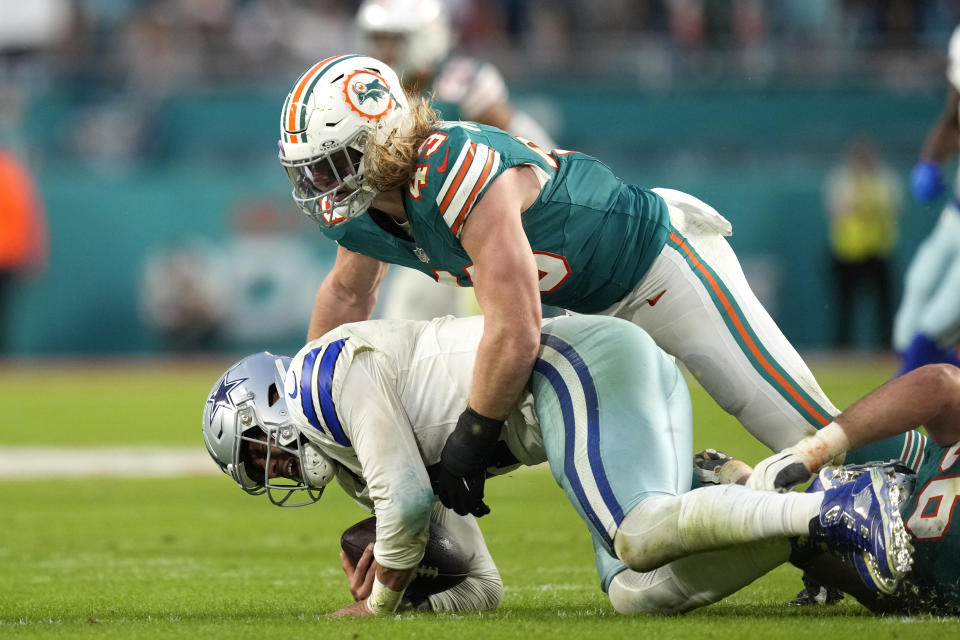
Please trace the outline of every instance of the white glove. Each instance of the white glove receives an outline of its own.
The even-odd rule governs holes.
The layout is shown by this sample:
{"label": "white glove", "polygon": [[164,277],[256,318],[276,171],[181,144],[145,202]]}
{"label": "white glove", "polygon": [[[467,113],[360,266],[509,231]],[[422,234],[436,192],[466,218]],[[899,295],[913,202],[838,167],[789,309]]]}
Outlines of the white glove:
{"label": "white glove", "polygon": [[746,487],[757,490],[770,490],[785,493],[797,485],[809,479],[811,475],[811,471],[803,461],[794,447],[790,447],[763,460],[755,466],[753,472],[746,483]]}
{"label": "white glove", "polygon": [[843,427],[835,421],[789,447],[757,464],[753,473],[745,485],[749,488],[763,490],[771,490],[784,493],[810,478],[811,474],[817,471],[825,464],[829,463],[836,457],[849,450],[850,442]]}

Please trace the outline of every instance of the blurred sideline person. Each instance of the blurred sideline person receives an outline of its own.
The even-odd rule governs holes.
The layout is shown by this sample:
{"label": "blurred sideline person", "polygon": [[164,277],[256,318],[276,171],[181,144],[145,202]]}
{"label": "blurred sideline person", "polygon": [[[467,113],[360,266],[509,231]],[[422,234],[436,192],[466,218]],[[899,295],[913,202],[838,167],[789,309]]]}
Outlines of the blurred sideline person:
{"label": "blurred sideline person", "polygon": [[406,91],[414,95],[431,94],[436,102],[436,107],[446,120],[467,120],[493,126],[531,141],[544,150],[557,147],[549,134],[533,117],[511,105],[506,83],[500,71],[490,63],[465,56],[450,55],[456,39],[447,8],[441,0],[365,0],[359,7],[356,20],[366,53],[390,66],[400,78]]}
{"label": "blurred sideline person", "polygon": [[[933,230],[921,244],[908,267],[903,296],[895,318],[893,339],[894,347],[902,359],[901,374],[926,364],[947,363],[960,366],[957,348],[960,343],[960,203],[957,199],[955,183],[954,193],[945,206]],[[951,35],[947,74],[949,85],[945,109],[927,132],[920,154],[920,158],[911,175],[911,187],[916,201],[925,204],[932,203],[945,189],[941,166],[956,155],[960,144],[960,26]]]}
{"label": "blurred sideline person", "polygon": [[211,349],[216,345],[228,315],[229,291],[222,285],[219,251],[197,238],[184,238],[155,250],[145,256],[140,287],[140,314],[146,324],[160,335],[166,348],[185,351]]}
{"label": "blurred sideline person", "polygon": [[872,141],[864,136],[850,141],[843,162],[828,176],[825,193],[830,229],[831,264],[835,285],[835,347],[851,347],[855,319],[860,315],[864,295],[872,294],[874,301],[873,312],[868,314],[875,318],[877,332],[871,347],[883,349],[889,348],[894,304],[890,287],[890,260],[896,243],[901,200],[901,187],[897,177],[882,161]]}
{"label": "blurred sideline person", "polygon": [[[753,294],[725,237],[732,232],[729,222],[708,205],[690,195],[670,189],[651,190],[623,183],[605,164],[580,152],[555,150],[548,153],[501,130],[476,123],[437,121],[426,100],[406,97],[394,72],[386,64],[366,56],[342,55],[318,62],[298,79],[283,106],[279,159],[292,183],[294,201],[339,246],[335,265],[318,289],[308,337],[315,338],[340,325],[369,318],[389,262],[417,269],[439,281],[473,287],[486,320],[467,404],[441,459],[455,491],[479,485],[504,421],[530,375],[538,350],[542,302],[577,313],[611,315],[629,320],[645,329],[659,346],[685,363],[716,402],[772,450],[780,450],[829,423],[837,412],[804,363]],[[907,457],[913,454],[897,447],[889,457]]]}
{"label": "blurred sideline person", "polygon": [[[726,484],[687,491],[691,485],[692,412],[687,387],[678,369],[643,330],[621,319],[583,316],[545,320],[535,369],[497,442],[497,455],[485,472],[496,475],[545,461],[593,537],[598,573],[614,607],[623,613],[684,611],[713,602],[749,583],[790,556],[790,536],[822,536],[829,548],[853,564],[870,587],[890,590],[909,565],[909,548],[890,493],[894,486],[877,472],[825,493],[775,493]],[[437,464],[469,391],[470,375],[483,332],[483,318],[446,318],[428,322],[377,320],[344,325],[304,347],[292,360],[265,353],[252,355],[230,368],[213,387],[203,413],[203,436],[210,455],[245,491],[268,493],[272,502],[286,505],[295,493],[309,504],[335,475],[346,492],[377,514],[374,578],[369,591],[354,588],[364,582],[345,566],[357,602],[337,612],[343,615],[393,614],[424,553],[430,521],[438,514],[433,494],[444,469]],[[458,505],[459,529],[470,531],[464,540],[489,564],[485,575],[500,582],[475,519],[490,510],[482,503]],[[495,605],[499,598],[479,597],[473,591],[430,598],[431,609],[475,609]],[[847,520],[857,524],[852,535]]]}
{"label": "blurred sideline person", "polygon": [[[914,549],[913,568],[895,593],[887,597],[864,591],[856,582],[840,581],[841,574],[831,562],[822,563],[810,553],[796,564],[814,573],[820,582],[843,588],[874,612],[896,614],[924,613],[960,616],[960,526],[951,526],[960,490],[960,369],[948,364],[935,364],[913,370],[888,382],[856,402],[835,418],[841,435],[833,448],[817,438],[810,438],[759,463],[747,481],[747,486],[785,490],[808,479],[823,464],[842,451],[908,432],[918,425],[926,426],[928,440],[916,475],[901,468],[898,472],[903,489],[899,501],[901,514]],[[820,481],[827,487],[836,475],[835,470],[829,468],[820,472]]]}
{"label": "blurred sideline person", "polygon": [[[463,56],[449,56],[456,39],[447,8],[441,0],[365,0],[357,11],[356,22],[365,52],[389,65],[400,77],[406,91],[414,95],[428,94],[434,96],[436,108],[446,120],[468,120],[491,125],[533,142],[543,149],[552,149],[557,146],[543,127],[528,114],[517,109],[510,103],[506,83],[500,71],[490,63]],[[385,283],[385,295],[381,315],[386,318],[429,319],[449,314],[459,316],[479,314],[480,310],[472,289],[458,287],[454,289],[434,287],[416,271],[408,269],[393,269]]]}
{"label": "blurred sideline person", "polygon": [[48,261],[48,231],[43,205],[30,171],[14,154],[0,147],[0,354],[5,353],[9,347],[8,326],[17,283],[21,278],[42,272]]}

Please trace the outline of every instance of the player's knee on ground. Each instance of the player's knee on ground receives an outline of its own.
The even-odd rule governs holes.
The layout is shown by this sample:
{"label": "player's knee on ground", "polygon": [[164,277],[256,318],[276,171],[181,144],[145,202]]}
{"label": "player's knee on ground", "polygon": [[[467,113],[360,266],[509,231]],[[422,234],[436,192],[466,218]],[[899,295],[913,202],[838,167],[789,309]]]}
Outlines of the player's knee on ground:
{"label": "player's knee on ground", "polygon": [[608,590],[608,594],[611,604],[617,612],[624,615],[641,614],[662,614],[666,615],[681,613],[692,607],[691,601],[673,580],[671,572],[664,567],[655,571],[643,573],[626,570],[614,577]]}
{"label": "player's knee on ground", "polygon": [[677,557],[682,553],[678,543],[678,527],[681,505],[679,496],[653,496],[642,501],[624,517],[614,537],[614,549],[621,561],[634,571],[648,571]]}

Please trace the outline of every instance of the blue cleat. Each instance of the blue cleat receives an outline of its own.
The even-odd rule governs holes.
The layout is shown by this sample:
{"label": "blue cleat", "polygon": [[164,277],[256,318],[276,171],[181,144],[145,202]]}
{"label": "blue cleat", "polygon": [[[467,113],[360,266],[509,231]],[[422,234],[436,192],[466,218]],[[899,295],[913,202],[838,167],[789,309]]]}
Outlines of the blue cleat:
{"label": "blue cleat", "polygon": [[892,593],[911,566],[913,549],[898,509],[900,486],[896,481],[893,470],[875,467],[866,469],[851,480],[826,489],[819,517],[811,520],[811,539],[824,541],[828,550],[856,570],[866,586],[872,590],[888,594]]}

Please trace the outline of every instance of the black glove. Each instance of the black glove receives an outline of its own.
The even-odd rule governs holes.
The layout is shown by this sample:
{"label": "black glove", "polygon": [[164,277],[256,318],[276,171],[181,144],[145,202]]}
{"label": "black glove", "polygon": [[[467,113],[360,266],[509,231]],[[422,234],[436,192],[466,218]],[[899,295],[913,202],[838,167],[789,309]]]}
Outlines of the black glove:
{"label": "black glove", "polygon": [[444,468],[440,462],[427,468],[433,490],[444,506],[450,508],[460,515],[472,514],[476,517],[481,517],[491,512],[489,506],[483,502],[484,490],[484,475],[474,476],[467,478],[452,475]]}
{"label": "black glove", "polygon": [[455,428],[448,438],[441,453],[440,463],[450,474],[461,477],[482,476],[489,465],[502,429],[503,421],[486,417],[467,407],[461,415]]}
{"label": "black glove", "polygon": [[452,509],[460,515],[472,514],[479,517],[489,512],[489,507],[483,503],[485,476],[486,469],[489,465],[502,429],[503,421],[486,417],[467,407],[460,417],[454,430],[448,438],[441,453],[439,468],[431,477],[435,479],[435,491],[444,506]]}

